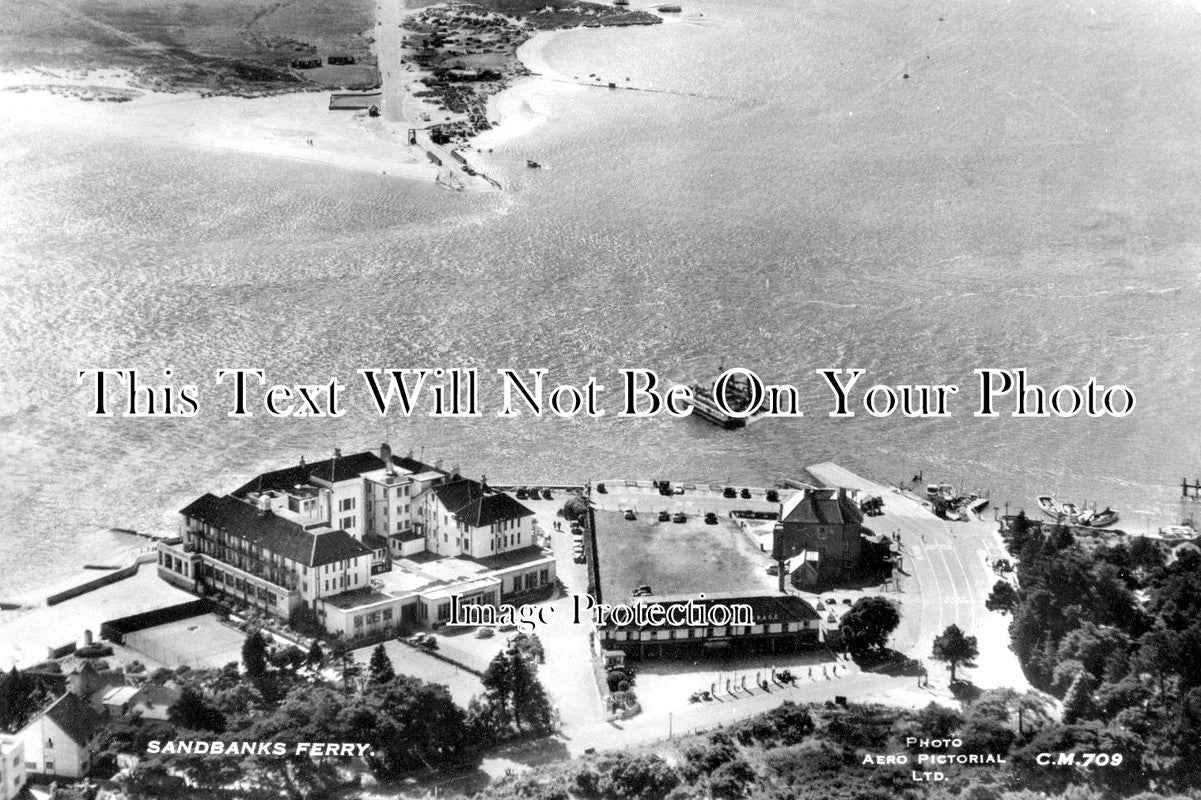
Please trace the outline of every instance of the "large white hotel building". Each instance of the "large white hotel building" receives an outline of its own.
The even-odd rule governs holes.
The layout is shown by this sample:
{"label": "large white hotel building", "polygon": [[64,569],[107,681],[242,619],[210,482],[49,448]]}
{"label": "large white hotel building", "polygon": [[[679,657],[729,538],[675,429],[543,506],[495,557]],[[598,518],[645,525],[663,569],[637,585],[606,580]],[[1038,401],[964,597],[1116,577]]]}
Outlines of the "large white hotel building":
{"label": "large white hotel building", "polygon": [[287,619],[306,606],[327,631],[351,637],[367,636],[395,628],[402,621],[414,626],[437,626],[449,619],[451,597],[457,595],[461,603],[524,603],[549,595],[555,580],[555,558],[537,542],[532,511],[509,494],[491,489],[487,484],[393,453],[386,443],[378,450],[345,455],[337,451],[331,459],[261,474],[227,496],[203,495],[183,509],[181,536],[158,543],[158,571],[162,578],[202,596],[246,606]]}

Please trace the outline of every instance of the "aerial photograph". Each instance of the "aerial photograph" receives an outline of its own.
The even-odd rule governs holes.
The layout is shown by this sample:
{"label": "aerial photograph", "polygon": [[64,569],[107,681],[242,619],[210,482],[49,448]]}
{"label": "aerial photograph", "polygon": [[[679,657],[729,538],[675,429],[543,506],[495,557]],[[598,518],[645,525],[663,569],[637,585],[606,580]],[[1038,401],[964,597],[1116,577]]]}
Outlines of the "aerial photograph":
{"label": "aerial photograph", "polygon": [[1201,306],[1201,0],[0,0],[0,475],[0,800],[434,800],[1201,800]]}

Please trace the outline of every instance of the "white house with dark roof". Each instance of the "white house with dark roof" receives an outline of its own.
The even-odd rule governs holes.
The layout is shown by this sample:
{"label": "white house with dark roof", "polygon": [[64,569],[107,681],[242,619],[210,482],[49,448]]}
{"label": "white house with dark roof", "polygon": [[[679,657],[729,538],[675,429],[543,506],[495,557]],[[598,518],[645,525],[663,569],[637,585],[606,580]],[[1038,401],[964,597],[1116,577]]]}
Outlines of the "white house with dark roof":
{"label": "white house with dark roof", "polygon": [[23,745],[26,772],[77,778],[87,775],[94,763],[99,748],[103,719],[88,703],[73,693],[68,692],[55,701],[18,732]]}
{"label": "white house with dark roof", "polygon": [[[478,583],[488,573],[496,591],[480,591],[477,601],[495,604],[508,595],[532,595],[554,582],[554,558],[533,544],[532,511],[507,494],[475,481],[393,454],[386,443],[377,452],[335,453],[332,459],[264,473],[223,497],[206,493],[183,509],[181,537],[158,543],[160,577],[200,595],[242,603],[287,619],[302,606],[310,608],[328,631],[356,637],[393,629],[400,622],[431,625],[442,622],[443,602],[431,595]],[[395,561],[425,552],[453,560],[443,576],[425,582],[383,581]]]}
{"label": "white house with dark roof", "polygon": [[508,494],[492,490],[486,483],[459,477],[432,486],[419,498],[420,518],[424,525],[426,551],[446,555],[466,555],[478,558],[488,557],[530,546],[533,542],[532,511]]}

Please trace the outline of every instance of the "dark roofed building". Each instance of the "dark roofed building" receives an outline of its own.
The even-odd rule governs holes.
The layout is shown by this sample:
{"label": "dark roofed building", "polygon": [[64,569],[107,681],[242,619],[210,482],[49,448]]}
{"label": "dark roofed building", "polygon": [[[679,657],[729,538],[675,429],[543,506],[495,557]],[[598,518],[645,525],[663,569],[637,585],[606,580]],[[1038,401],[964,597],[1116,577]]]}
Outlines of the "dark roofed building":
{"label": "dark roofed building", "polygon": [[23,738],[26,764],[29,772],[76,778],[86,776],[93,766],[99,747],[99,737],[104,719],[85,701],[69,691],[53,703],[24,727],[18,734]]}
{"label": "dark roofed building", "polygon": [[636,619],[628,623],[618,618],[611,618],[597,628],[603,648],[623,651],[629,656],[640,658],[670,656],[688,652],[724,648],[736,643],[740,652],[759,649],[774,652],[818,645],[820,637],[820,615],[807,601],[795,595],[769,591],[718,593],[701,597],[697,595],[639,596],[630,599],[630,608],[648,610],[653,608],[670,620],[669,609],[676,609],[681,624],[652,624]]}
{"label": "dark roofed building", "polygon": [[232,496],[219,497],[206,493],[181,511],[183,517],[238,540],[233,550],[221,543],[222,536],[193,537],[200,552],[236,560],[238,555],[246,555],[237,548],[243,542],[306,567],[317,567],[365,555],[371,555],[371,549],[341,530],[308,530],[297,523],[259,509]]}
{"label": "dark roofed building", "polygon": [[426,550],[445,555],[463,555],[482,558],[530,546],[533,542],[533,526],[525,521],[535,515],[528,507],[506,493],[491,489],[486,482],[460,477],[455,477],[447,481],[433,486],[423,495],[422,520],[426,535]]}
{"label": "dark roofed building", "polygon": [[384,469],[386,465],[383,455],[397,468],[407,473],[442,472],[437,467],[427,465],[408,456],[394,456],[388,449],[379,454],[369,451],[343,455],[339,452],[332,458],[307,464],[303,460],[296,466],[263,473],[232,492],[236,496],[241,497],[253,492],[286,491],[308,483],[312,478],[323,484],[330,484],[358,478],[366,473]]}
{"label": "dark roofed building", "polygon": [[862,553],[862,533],[871,533],[862,526],[863,515],[858,506],[842,487],[825,489],[808,489],[796,493],[783,505],[779,523],[776,527],[773,544],[773,557],[778,561],[787,561],[807,552],[817,554],[821,581],[834,582],[844,578],[860,565]]}

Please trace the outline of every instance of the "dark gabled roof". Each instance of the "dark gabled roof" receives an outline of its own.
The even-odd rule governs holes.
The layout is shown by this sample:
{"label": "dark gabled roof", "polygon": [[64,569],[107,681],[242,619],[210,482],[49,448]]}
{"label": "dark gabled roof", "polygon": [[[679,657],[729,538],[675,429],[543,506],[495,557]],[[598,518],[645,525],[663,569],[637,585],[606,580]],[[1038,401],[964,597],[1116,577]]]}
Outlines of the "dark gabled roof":
{"label": "dark gabled roof", "polygon": [[446,509],[452,513],[456,513],[484,494],[484,488],[482,484],[476,481],[464,478],[460,478],[432,486],[431,490]]}
{"label": "dark gabled roof", "polygon": [[442,504],[449,511],[460,521],[472,527],[485,527],[501,521],[511,520],[533,515],[534,512],[506,493],[495,491],[472,479],[459,478],[430,488]]}
{"label": "dark gabled roof", "polygon": [[310,567],[315,567],[364,555],[371,555],[371,550],[343,530],[319,531],[308,531],[298,524],[269,512],[264,513],[250,504],[231,496],[219,497],[206,493],[182,510],[181,514],[239,537],[280,556]]}
{"label": "dark gabled roof", "polygon": [[[310,478],[333,483],[355,478],[364,473],[382,469],[386,463],[373,451],[364,451],[308,464],[304,464],[261,474],[233,492],[236,497],[257,491],[285,491],[309,482]],[[443,472],[412,458],[392,455],[392,462],[401,469],[414,474],[429,471]]]}
{"label": "dark gabled roof", "polygon": [[456,512],[455,516],[464,523],[473,527],[485,527],[501,521],[511,520],[533,515],[534,512],[506,493],[483,495],[464,508]]}
{"label": "dark gabled roof", "polygon": [[800,494],[796,503],[780,521],[790,523],[839,525],[852,523],[858,524],[863,522],[863,514],[856,504],[847,496],[844,489],[809,489]]}
{"label": "dark gabled roof", "polygon": [[67,693],[43,712],[78,745],[85,747],[102,724],[102,718],[89,704],[74,694]]}

